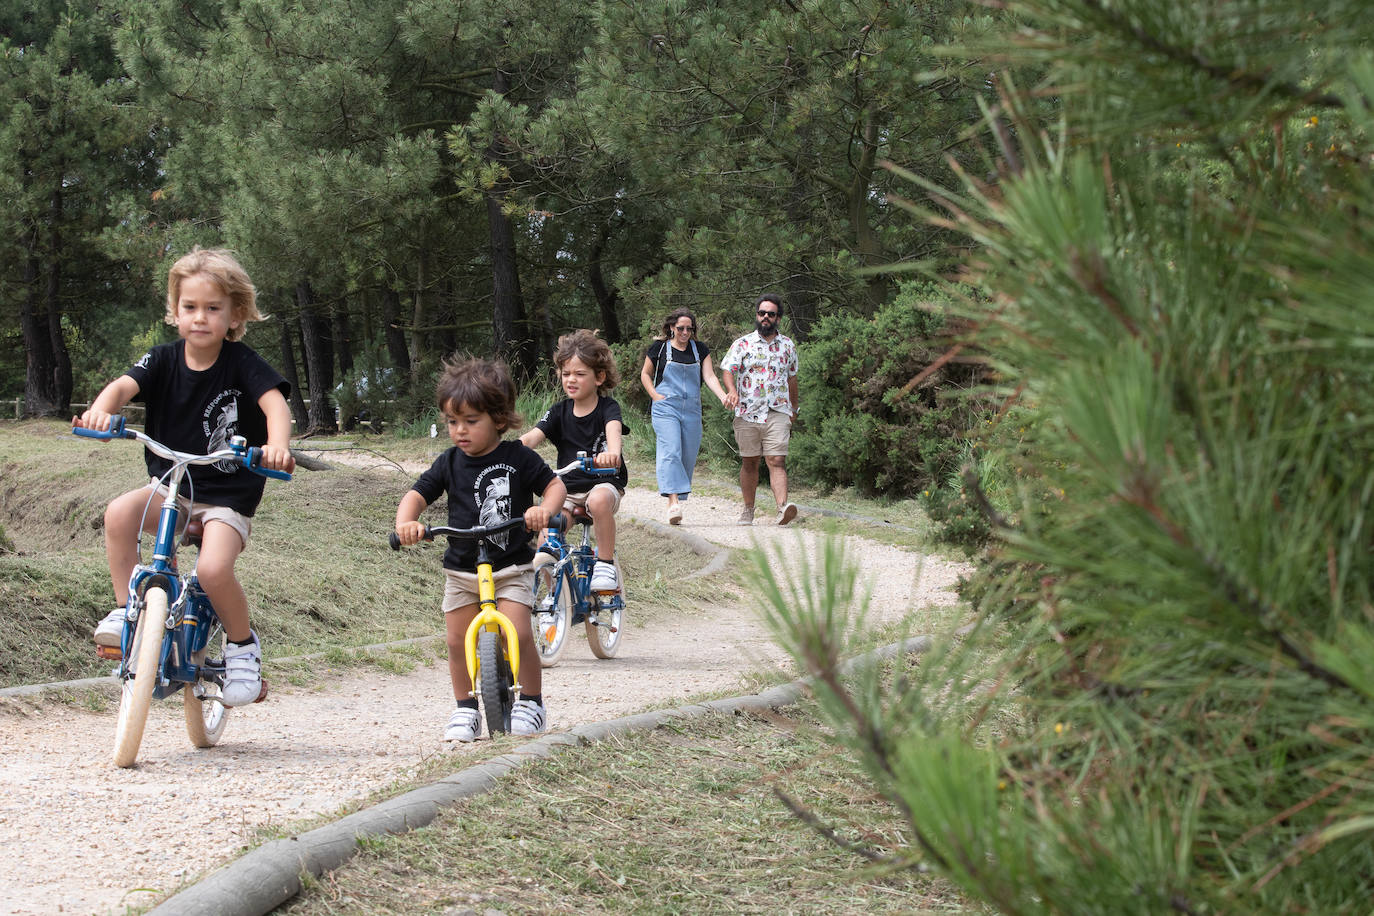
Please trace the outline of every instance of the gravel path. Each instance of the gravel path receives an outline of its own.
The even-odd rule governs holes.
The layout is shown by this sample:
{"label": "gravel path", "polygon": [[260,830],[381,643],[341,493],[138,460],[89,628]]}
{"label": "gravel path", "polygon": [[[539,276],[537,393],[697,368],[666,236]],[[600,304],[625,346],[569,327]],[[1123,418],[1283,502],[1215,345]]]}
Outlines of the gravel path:
{"label": "gravel path", "polygon": [[[199,752],[189,745],[176,701],[155,702],[136,768],[118,771],[109,761],[114,727],[114,711],[98,714],[53,703],[0,711],[0,912],[20,914],[107,914],[160,899],[186,879],[208,871],[258,842],[258,831],[337,810],[402,777],[431,756],[477,754],[482,745],[446,746],[439,734],[453,703],[443,662],[399,676],[370,670],[309,690],[274,684],[270,701],[234,713],[219,747]],[[731,627],[722,630],[720,609],[640,626],[633,617],[635,570],[630,571],[629,629],[617,659],[597,662],[580,638],[570,645],[559,665],[544,672],[552,731],[689,699],[702,692],[741,688],[741,671],[784,661],[751,611],[726,608]],[[853,537],[851,547],[874,583],[873,614],[951,604],[953,586],[966,566]],[[805,517],[786,529],[762,520],[752,528],[735,526],[738,501],[695,496],[688,505],[685,529],[722,546],[746,550],[782,538],[813,548]],[[660,521],[666,502],[651,491],[631,489],[622,505],[621,516]],[[194,837],[194,855],[183,852],[186,838]]]}

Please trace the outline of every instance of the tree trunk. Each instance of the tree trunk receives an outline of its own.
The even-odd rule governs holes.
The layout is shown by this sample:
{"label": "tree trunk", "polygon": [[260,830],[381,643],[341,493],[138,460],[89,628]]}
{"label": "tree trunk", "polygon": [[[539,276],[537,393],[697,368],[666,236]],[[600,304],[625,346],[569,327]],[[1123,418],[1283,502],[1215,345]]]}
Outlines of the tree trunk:
{"label": "tree trunk", "polygon": [[[875,168],[879,137],[878,119],[869,113],[864,119],[861,135],[863,143],[855,168],[855,175],[849,186],[847,205],[855,252],[864,267],[874,267],[886,263],[881,240],[870,223],[870,209],[873,173]],[[891,282],[886,273],[877,273],[869,276],[867,287],[868,295],[863,314],[871,316],[877,308],[890,298]]]}
{"label": "tree trunk", "polygon": [[333,359],[327,322],[316,313],[313,292],[308,280],[302,280],[296,286],[296,295],[299,311],[310,401],[308,409],[308,425],[306,434],[337,431],[337,424],[330,396],[333,386]]}
{"label": "tree trunk", "polygon": [[382,322],[386,347],[392,365],[398,372],[408,370],[410,362],[405,336],[399,324],[399,315],[401,304],[399,294],[389,285],[382,289],[381,296]]}
{"label": "tree trunk", "polygon": [[[499,182],[485,193],[493,278],[493,342],[495,352],[509,362],[516,378],[530,379],[535,372],[536,359],[528,326],[520,287],[513,226],[503,210],[504,183]],[[486,162],[497,163],[504,157],[499,139],[493,138],[484,155]],[[509,75],[497,68],[493,83],[494,90],[503,96],[509,93]]]}
{"label": "tree trunk", "polygon": [[291,325],[278,315],[282,356],[281,373],[290,384],[291,389],[288,401],[297,430],[302,433],[308,428],[309,419],[300,384]]}
{"label": "tree trunk", "polygon": [[425,317],[425,298],[427,277],[428,253],[426,247],[422,246],[417,262],[417,274],[412,308],[410,364],[411,390],[418,391],[421,385],[420,371],[427,350],[423,336]]}
{"label": "tree trunk", "polygon": [[64,200],[59,189],[53,193],[50,202],[50,222],[51,230],[46,277],[45,304],[47,315],[47,327],[53,359],[53,388],[58,416],[69,415],[73,381],[72,368],[62,325],[61,288],[62,243],[61,230]]}
{"label": "tree trunk", "polygon": [[348,377],[354,370],[354,360],[352,346],[350,321],[346,301],[340,303],[333,314],[333,344],[339,371],[341,377]]}
{"label": "tree trunk", "polygon": [[587,269],[589,285],[599,306],[603,336],[610,343],[621,343],[622,333],[616,309],[618,301],[618,290],[612,288],[606,283],[602,263],[602,257],[609,232],[609,227],[603,227],[600,234],[590,249]]}
{"label": "tree trunk", "polygon": [[[786,282],[787,309],[790,320],[790,335],[799,340],[805,340],[817,317],[817,294],[815,288],[815,280],[809,258],[804,250],[795,262],[789,263],[789,278]],[[786,207],[789,222],[795,225],[804,225],[814,216],[807,206],[807,187],[803,178],[794,172],[792,184],[789,189]]]}
{"label": "tree trunk", "polygon": [[23,273],[24,294],[20,302],[20,324],[25,348],[26,370],[23,415],[29,417],[59,415],[58,397],[55,388],[56,361],[51,349],[51,336],[42,312],[42,298],[39,293],[38,282],[40,271],[38,252],[38,235],[35,229],[28,234],[28,250]]}

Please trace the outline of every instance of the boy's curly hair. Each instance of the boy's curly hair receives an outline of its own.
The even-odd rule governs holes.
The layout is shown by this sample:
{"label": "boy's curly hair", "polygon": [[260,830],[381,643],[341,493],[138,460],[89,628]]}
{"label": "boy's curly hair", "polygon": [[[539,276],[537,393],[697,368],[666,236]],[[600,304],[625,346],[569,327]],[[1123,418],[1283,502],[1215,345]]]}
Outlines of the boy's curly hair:
{"label": "boy's curly hair", "polygon": [[501,433],[522,425],[523,421],[516,409],[517,392],[508,367],[503,361],[470,358],[463,360],[446,360],[436,390],[437,404],[441,412],[449,410],[455,413],[464,406],[488,414]]}
{"label": "boy's curly hair", "polygon": [[203,275],[211,279],[230,300],[232,308],[232,319],[240,322],[238,327],[231,327],[225,337],[232,342],[244,337],[249,322],[262,320],[266,317],[259,313],[256,303],[256,292],[247,272],[228,249],[205,249],[195,246],[191,251],[177,260],[169,270],[167,294],[167,310],[164,320],[168,324],[176,327],[178,304],[182,283],[191,276]]}
{"label": "boy's curly hair", "polygon": [[579,359],[595,373],[602,373],[603,377],[597,392],[604,394],[614,389],[619,382],[619,376],[614,357],[609,345],[592,331],[583,329],[560,336],[554,355],[554,363],[560,370],[567,361],[573,358]]}

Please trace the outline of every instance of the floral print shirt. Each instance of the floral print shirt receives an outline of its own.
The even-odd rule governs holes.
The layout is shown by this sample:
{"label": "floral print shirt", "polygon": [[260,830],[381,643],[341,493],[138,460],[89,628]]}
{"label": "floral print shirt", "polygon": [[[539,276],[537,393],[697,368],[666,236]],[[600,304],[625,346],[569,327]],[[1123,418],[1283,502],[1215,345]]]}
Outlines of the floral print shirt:
{"label": "floral print shirt", "polygon": [[765,422],[769,410],[778,410],[791,416],[793,412],[789,392],[788,380],[798,374],[798,359],[795,346],[791,339],[779,333],[766,341],[757,330],[733,342],[721,365],[733,375],[740,403],[735,408],[736,416],[751,422]]}

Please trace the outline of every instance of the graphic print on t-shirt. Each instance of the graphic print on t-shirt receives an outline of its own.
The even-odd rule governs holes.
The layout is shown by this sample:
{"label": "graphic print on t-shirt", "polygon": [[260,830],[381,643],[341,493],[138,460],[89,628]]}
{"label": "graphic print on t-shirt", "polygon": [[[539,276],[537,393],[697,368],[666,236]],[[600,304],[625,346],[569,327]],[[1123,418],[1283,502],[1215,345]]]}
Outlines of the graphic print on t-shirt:
{"label": "graphic print on t-shirt", "polygon": [[[208,454],[228,447],[229,439],[238,434],[239,411],[237,398],[240,393],[237,389],[229,389],[214,397],[207,406],[202,416],[202,425],[206,438]],[[216,469],[226,473],[234,473],[237,469],[237,462],[225,458],[214,465]]]}
{"label": "graphic print on t-shirt", "polygon": [[[507,521],[511,518],[512,499],[511,494],[511,477],[515,469],[508,464],[498,464],[484,468],[478,476],[474,486],[474,496],[479,512],[479,527],[488,527]],[[504,551],[510,539],[511,532],[504,532],[488,538],[499,550]]]}

